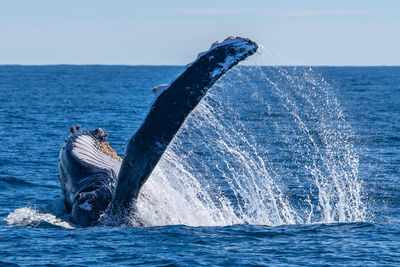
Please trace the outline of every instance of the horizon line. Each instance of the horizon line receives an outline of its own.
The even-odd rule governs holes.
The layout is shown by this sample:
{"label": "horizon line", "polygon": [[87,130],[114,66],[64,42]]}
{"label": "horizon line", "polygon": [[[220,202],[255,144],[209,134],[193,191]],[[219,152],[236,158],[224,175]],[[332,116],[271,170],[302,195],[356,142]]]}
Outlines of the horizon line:
{"label": "horizon line", "polygon": [[[119,66],[140,67],[184,67],[188,64],[181,65],[171,64],[124,64],[90,63],[80,64],[70,63],[58,63],[54,64],[0,64],[0,66],[21,66],[32,67],[39,66],[37,67],[44,66]],[[244,65],[238,65],[240,66],[263,67],[400,67],[400,64],[398,65],[383,64],[377,65],[333,65],[323,64],[319,65],[319,64],[315,65],[309,64],[311,65],[303,64],[296,65],[294,64],[287,64],[265,65],[255,65],[246,64]]]}

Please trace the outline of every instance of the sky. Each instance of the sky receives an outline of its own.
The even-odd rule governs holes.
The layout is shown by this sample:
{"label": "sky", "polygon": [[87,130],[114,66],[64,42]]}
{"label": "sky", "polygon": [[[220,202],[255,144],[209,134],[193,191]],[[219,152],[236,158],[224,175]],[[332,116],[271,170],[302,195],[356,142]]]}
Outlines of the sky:
{"label": "sky", "polygon": [[0,64],[17,64],[32,65],[55,64],[113,64],[136,65],[184,65],[193,60],[199,52],[207,50],[211,43],[231,35],[248,37],[263,45],[265,55],[258,64],[265,65],[278,64],[289,65],[400,65],[400,0],[337,0],[333,1],[309,0],[244,0],[240,1],[206,0],[197,1],[183,0],[146,1],[140,0],[34,0],[0,0]]}

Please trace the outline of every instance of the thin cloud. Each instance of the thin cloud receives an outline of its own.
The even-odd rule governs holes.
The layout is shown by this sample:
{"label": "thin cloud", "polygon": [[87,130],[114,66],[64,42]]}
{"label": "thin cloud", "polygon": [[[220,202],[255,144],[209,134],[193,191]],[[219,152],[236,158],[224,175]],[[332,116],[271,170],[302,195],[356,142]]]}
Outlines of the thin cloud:
{"label": "thin cloud", "polygon": [[268,12],[270,16],[271,15],[279,16],[284,17],[296,17],[294,16],[301,17],[320,16],[333,15],[370,15],[377,14],[377,12],[375,11],[370,10],[354,9],[342,9],[324,10],[302,9],[278,9],[280,10],[275,10],[275,12]]}
{"label": "thin cloud", "polygon": [[219,15],[234,14],[238,14],[251,13],[251,10],[247,9],[246,10],[240,9],[225,9],[207,8],[180,8],[176,10],[178,14],[191,15]]}
{"label": "thin cloud", "polygon": [[175,10],[178,14],[191,15],[215,16],[218,15],[262,15],[274,17],[307,17],[330,16],[357,15],[362,15],[366,16],[379,14],[378,11],[369,10],[361,9],[322,9],[318,10],[312,9],[263,9],[249,8],[245,9],[233,8],[226,9],[210,8],[180,8]]}

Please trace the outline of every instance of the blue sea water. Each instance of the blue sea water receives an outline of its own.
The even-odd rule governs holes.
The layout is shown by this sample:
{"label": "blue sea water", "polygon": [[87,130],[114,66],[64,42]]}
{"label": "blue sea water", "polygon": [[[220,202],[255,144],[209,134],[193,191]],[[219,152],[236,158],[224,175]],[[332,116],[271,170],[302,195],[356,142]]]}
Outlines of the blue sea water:
{"label": "blue sea water", "polygon": [[81,125],[85,129],[103,128],[109,135],[109,142],[119,155],[123,155],[126,141],[141,124],[154,98],[150,89],[159,84],[167,83],[182,71],[183,67],[141,66],[0,66],[0,266],[35,265],[41,266],[136,265],[167,266],[217,265],[230,266],[348,265],[352,266],[387,265],[400,265],[400,67],[265,67],[243,66],[236,67],[219,80],[184,124],[144,187],[138,201],[138,215],[144,222],[144,227],[121,227],[100,226],[80,229],[71,223],[63,205],[57,170],[58,153],[71,125]]}

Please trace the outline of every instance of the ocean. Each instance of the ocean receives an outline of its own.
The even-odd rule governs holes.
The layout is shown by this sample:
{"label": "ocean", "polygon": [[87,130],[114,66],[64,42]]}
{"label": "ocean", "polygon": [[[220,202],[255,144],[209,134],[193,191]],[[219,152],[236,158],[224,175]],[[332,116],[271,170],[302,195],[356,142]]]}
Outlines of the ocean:
{"label": "ocean", "polygon": [[31,66],[1,65],[0,70],[0,228],[0,266],[86,266],[91,265],[214,266],[339,266],[394,266],[400,263],[400,67],[337,67],[237,66],[219,80],[187,119],[141,191],[138,201],[138,215],[144,226],[138,227],[123,225],[116,227],[103,225],[87,228],[80,228],[72,224],[64,206],[58,176],[58,153],[73,124],[87,130],[101,127],[109,136],[108,141],[119,155],[124,155],[126,142],[142,123],[154,98],[151,88],[170,81],[184,69],[180,66],[125,66],[75,65]]}

